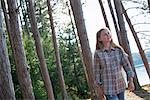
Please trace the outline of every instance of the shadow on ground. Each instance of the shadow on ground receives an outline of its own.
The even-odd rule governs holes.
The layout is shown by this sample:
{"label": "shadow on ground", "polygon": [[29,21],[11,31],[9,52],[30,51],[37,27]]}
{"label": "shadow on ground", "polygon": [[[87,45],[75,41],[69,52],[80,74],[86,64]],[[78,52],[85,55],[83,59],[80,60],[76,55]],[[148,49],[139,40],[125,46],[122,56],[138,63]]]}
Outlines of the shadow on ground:
{"label": "shadow on ground", "polygon": [[134,94],[144,99],[145,100],[150,100],[150,83],[149,85],[143,86],[142,85],[142,89],[136,90],[133,92]]}

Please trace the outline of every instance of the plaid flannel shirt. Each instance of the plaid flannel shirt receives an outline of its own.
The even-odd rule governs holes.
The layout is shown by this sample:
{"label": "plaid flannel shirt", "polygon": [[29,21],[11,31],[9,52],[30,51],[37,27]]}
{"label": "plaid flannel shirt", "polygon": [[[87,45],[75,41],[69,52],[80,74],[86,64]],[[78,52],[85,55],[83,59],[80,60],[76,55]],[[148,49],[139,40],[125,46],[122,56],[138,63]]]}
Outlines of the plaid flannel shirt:
{"label": "plaid flannel shirt", "polygon": [[104,90],[104,94],[109,95],[114,95],[122,92],[125,91],[126,86],[125,83],[124,77],[123,76],[122,69],[123,67],[127,75],[127,77],[134,77],[134,72],[133,72],[127,56],[123,50],[117,47],[115,48],[111,47],[111,49],[109,50],[104,49],[100,50],[96,50],[94,56],[94,62],[95,82],[98,84],[102,85],[102,86]]}

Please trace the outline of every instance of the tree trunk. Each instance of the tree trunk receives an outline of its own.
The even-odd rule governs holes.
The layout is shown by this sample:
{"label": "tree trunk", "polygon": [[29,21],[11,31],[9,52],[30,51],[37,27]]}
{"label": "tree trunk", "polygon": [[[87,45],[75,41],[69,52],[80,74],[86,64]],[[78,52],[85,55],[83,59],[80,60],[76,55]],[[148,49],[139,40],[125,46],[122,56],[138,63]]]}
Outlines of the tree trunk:
{"label": "tree trunk", "polygon": [[138,89],[140,88],[139,82],[138,81],[137,76],[133,62],[133,61],[130,49],[129,42],[127,36],[127,34],[124,21],[122,13],[124,12],[122,12],[121,1],[119,0],[114,0],[115,9],[117,14],[118,22],[120,30],[120,33],[117,34],[120,34],[122,42],[121,45],[124,49],[125,51],[129,56],[129,60],[132,68],[135,74],[134,80],[135,88]]}
{"label": "tree trunk", "polygon": [[105,11],[102,0],[99,0],[99,2],[101,9],[104,19],[105,23],[107,28],[110,28],[109,25]]}
{"label": "tree trunk", "polygon": [[[80,59],[81,57],[81,62],[85,72],[85,75],[86,79],[88,79],[88,75],[87,74],[85,65],[83,60],[81,47],[80,42],[78,38],[77,34],[75,30],[75,26],[73,22],[73,18],[71,16],[71,10],[68,4],[68,1],[67,3],[68,11],[71,23],[72,27],[73,34],[75,37],[75,41],[77,45],[77,50],[79,53]],[[78,69],[75,69],[75,66],[74,69],[76,70]],[[89,81],[87,83],[90,81],[88,80],[86,81]]]}
{"label": "tree trunk", "polygon": [[[7,0],[9,15],[10,20],[8,21],[6,21],[8,33],[12,48],[13,52],[13,54],[16,66],[16,71],[17,73],[20,86],[23,97],[23,99],[34,100],[35,98],[33,93],[31,81],[29,73],[27,69],[27,66],[25,54],[21,38],[21,33],[19,29],[20,28],[19,25],[17,10],[16,5],[16,1],[14,0]],[[5,17],[7,17],[6,12],[5,13]],[[6,18],[4,19],[9,19],[7,18]],[[6,11],[5,9],[4,11]],[[4,1],[3,2],[4,4]]]}
{"label": "tree trunk", "polygon": [[[80,42],[77,35],[75,31],[75,26],[73,22],[73,18],[71,17],[71,9],[70,9],[67,1],[68,13],[69,13],[70,21],[71,21],[71,25],[72,25],[72,30],[75,37],[77,46],[78,48],[78,51],[81,59],[82,65],[83,66],[85,73],[86,79],[88,79],[88,76],[86,71],[86,68],[83,60],[83,57],[82,57],[82,50],[81,50]],[[88,80],[87,80],[88,81]],[[87,83],[88,83],[88,82]]]}
{"label": "tree trunk", "polygon": [[29,13],[31,21],[31,26],[33,34],[33,35],[35,42],[37,55],[39,59],[40,64],[40,68],[41,72],[43,78],[47,93],[48,97],[48,100],[54,100],[53,88],[52,87],[51,81],[49,75],[49,74],[45,60],[44,54],[43,52],[43,48],[40,40],[40,36],[37,25],[36,21],[35,12],[33,5],[33,4],[32,0],[28,0],[29,2],[29,8],[28,8],[30,12]]}
{"label": "tree trunk", "polygon": [[70,0],[71,6],[73,13],[75,21],[75,22],[77,29],[78,34],[81,46],[82,52],[82,54],[84,62],[86,68],[86,72],[88,76],[87,83],[88,81],[89,90],[90,88],[91,96],[92,100],[94,99],[94,92],[95,94],[94,85],[94,80],[93,69],[92,58],[92,54],[90,48],[88,39],[87,34],[87,33],[84,20],[83,15],[82,7],[81,5],[81,1],[79,0]]}
{"label": "tree trunk", "polygon": [[50,2],[50,0],[47,0],[48,12],[51,26],[52,34],[53,44],[55,52],[56,62],[57,69],[58,73],[58,76],[59,80],[62,93],[62,98],[63,100],[67,100],[68,96],[67,98],[67,93],[65,85],[63,73],[61,64],[60,55],[59,49],[57,45],[56,35],[54,23],[53,21],[52,10]]}
{"label": "tree trunk", "polygon": [[147,0],[148,4],[149,11],[150,13],[150,0]]}
{"label": "tree trunk", "polygon": [[[113,21],[115,27],[116,33],[119,33],[119,29],[117,23],[113,9],[112,5],[111,0],[107,0],[111,14]],[[121,45],[121,41],[122,42],[120,34],[117,34],[118,40],[120,45]]]}
{"label": "tree trunk", "polygon": [[0,48],[1,46],[0,53],[0,100],[7,100],[7,99],[11,100],[15,100],[15,95],[13,83],[11,73],[11,68],[8,55],[7,47],[6,43],[5,34],[3,28],[3,22],[2,11],[1,2],[0,5]]}
{"label": "tree trunk", "polygon": [[136,32],[135,31],[133,26],[131,22],[125,9],[122,3],[123,12],[127,21],[129,26],[131,30],[135,40],[137,44],[137,46],[139,50],[141,57],[145,67],[149,77],[150,79],[150,69],[148,61],[144,52],[144,50],[143,50],[138,37]]}

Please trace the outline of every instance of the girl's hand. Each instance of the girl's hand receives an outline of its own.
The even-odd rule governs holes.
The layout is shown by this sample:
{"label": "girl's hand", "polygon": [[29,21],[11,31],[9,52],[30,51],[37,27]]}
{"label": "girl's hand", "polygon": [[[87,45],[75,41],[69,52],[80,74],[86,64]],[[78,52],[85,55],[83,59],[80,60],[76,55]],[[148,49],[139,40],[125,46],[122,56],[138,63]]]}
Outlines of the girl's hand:
{"label": "girl's hand", "polygon": [[128,85],[128,89],[130,92],[134,91],[135,87],[133,81],[129,81]]}
{"label": "girl's hand", "polygon": [[98,93],[100,98],[100,100],[106,100],[105,97],[103,89],[99,86],[96,88],[98,89]]}

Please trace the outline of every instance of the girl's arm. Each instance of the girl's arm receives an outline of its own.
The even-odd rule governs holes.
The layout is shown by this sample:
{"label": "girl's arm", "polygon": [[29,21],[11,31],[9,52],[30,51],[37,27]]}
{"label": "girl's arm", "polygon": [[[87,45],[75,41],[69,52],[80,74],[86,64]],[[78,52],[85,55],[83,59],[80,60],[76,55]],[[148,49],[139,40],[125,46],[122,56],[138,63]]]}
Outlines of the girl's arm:
{"label": "girl's arm", "polygon": [[122,49],[120,53],[121,59],[121,64],[123,67],[127,75],[128,82],[130,80],[131,81],[134,76],[134,73],[131,67],[131,65],[129,61],[128,56]]}
{"label": "girl's arm", "polygon": [[123,67],[127,75],[128,84],[128,88],[131,92],[132,91],[135,89],[133,81],[134,73],[131,67],[130,63],[128,59],[128,55],[122,50],[121,51],[121,64]]}

